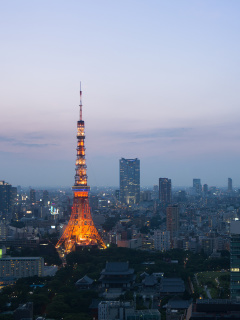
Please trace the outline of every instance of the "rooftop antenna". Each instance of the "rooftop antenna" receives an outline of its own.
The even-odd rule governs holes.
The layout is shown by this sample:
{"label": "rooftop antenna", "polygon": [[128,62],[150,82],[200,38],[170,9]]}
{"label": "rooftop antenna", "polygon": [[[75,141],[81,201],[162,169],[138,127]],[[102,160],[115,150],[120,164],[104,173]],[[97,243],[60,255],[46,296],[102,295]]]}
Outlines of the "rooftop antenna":
{"label": "rooftop antenna", "polygon": [[82,121],[82,97],[81,84],[81,80],[80,83],[80,106],[79,104],[80,108],[80,121]]}

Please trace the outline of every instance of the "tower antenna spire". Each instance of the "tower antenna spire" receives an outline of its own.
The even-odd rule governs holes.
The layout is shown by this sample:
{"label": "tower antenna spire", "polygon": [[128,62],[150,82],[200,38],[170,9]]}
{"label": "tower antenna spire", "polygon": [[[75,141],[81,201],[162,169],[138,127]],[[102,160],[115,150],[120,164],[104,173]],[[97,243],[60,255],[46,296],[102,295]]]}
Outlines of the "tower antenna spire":
{"label": "tower antenna spire", "polygon": [[82,97],[81,84],[81,80],[80,83],[80,106],[79,104],[80,108],[80,121],[82,121]]}

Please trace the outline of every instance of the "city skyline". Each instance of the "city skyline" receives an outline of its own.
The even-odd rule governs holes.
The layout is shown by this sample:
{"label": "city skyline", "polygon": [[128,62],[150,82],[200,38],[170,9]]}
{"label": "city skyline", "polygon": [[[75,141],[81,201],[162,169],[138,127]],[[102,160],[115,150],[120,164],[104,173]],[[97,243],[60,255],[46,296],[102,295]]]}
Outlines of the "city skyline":
{"label": "city skyline", "polygon": [[238,18],[240,3],[232,1],[231,6],[225,1],[178,2],[154,1],[149,2],[137,1],[115,3],[108,1],[86,3],[82,1],[57,1],[34,3],[27,1],[20,2],[2,3],[1,31],[1,94],[0,99],[2,107],[0,137],[0,153],[1,179],[13,185],[50,186],[71,186],[74,181],[76,123],[78,116],[79,94],[79,81],[82,81],[84,116],[86,127],[86,157],[88,165],[88,181],[90,186],[119,186],[119,158],[138,158],[141,162],[141,186],[158,184],[159,177],[170,177],[174,186],[184,185],[190,186],[194,177],[201,179],[202,184],[226,186],[228,177],[233,178],[233,187],[240,185],[238,166],[240,152],[238,147],[240,134],[238,120],[240,111],[238,107],[239,63],[239,45],[237,41],[240,22]]}

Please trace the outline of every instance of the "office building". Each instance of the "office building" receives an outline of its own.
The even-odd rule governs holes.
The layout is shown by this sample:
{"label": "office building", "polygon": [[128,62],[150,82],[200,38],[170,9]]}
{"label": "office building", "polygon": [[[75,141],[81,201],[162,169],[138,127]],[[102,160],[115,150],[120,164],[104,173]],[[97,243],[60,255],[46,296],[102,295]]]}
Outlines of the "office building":
{"label": "office building", "polygon": [[158,185],[154,185],[153,188],[152,196],[152,200],[156,200],[159,199],[159,186]]}
{"label": "office building", "polygon": [[209,185],[205,184],[203,186],[203,194],[206,195],[207,195],[208,191],[208,186]]}
{"label": "office building", "polygon": [[154,243],[154,249],[157,250],[162,251],[162,252],[170,250],[171,246],[170,237],[170,231],[164,231],[157,229],[159,230],[154,230],[154,237],[153,235]]}
{"label": "office building", "polygon": [[9,258],[4,258],[0,259],[0,278],[6,279],[9,278],[17,278],[15,279],[26,277],[31,277],[36,275],[40,277],[44,275],[44,259],[41,257],[7,257]]}
{"label": "office building", "polygon": [[14,204],[14,200],[16,192],[16,188],[13,188],[12,185],[4,181],[0,181],[0,212],[5,213],[9,213],[11,209],[13,204]]}
{"label": "office building", "polygon": [[30,189],[30,203],[32,204],[36,203],[36,191],[34,189]]}
{"label": "office building", "polygon": [[172,194],[171,179],[165,178],[159,178],[159,199],[161,203],[167,205],[171,203],[172,198]]}
{"label": "office building", "polygon": [[231,299],[240,299],[240,220],[236,220],[238,221],[231,221],[230,228],[230,293]]}
{"label": "office building", "polygon": [[232,190],[232,179],[230,178],[228,178],[228,192],[232,192],[233,188]]}
{"label": "office building", "polygon": [[132,205],[140,202],[140,160],[136,158],[134,159],[129,159],[121,158],[120,161],[120,201],[125,204]]}
{"label": "office building", "polygon": [[43,205],[46,206],[48,205],[48,201],[50,200],[49,196],[49,192],[46,190],[44,190],[43,193],[43,197],[42,202],[43,200]]}
{"label": "office building", "polygon": [[197,194],[201,194],[202,190],[201,179],[195,179],[197,178],[193,179],[193,189],[196,195]]}

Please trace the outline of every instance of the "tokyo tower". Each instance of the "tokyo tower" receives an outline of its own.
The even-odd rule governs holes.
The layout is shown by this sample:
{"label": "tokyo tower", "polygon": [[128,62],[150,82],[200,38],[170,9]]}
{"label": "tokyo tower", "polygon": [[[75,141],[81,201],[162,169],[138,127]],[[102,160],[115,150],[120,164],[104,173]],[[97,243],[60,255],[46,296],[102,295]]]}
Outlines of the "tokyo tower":
{"label": "tokyo tower", "polygon": [[85,127],[84,122],[82,119],[82,98],[81,83],[80,85],[80,119],[77,123],[77,152],[75,182],[74,186],[72,188],[74,194],[72,212],[67,226],[63,234],[59,240],[56,246],[57,250],[62,249],[67,254],[72,251],[74,251],[76,246],[92,246],[96,245],[101,248],[106,248],[106,246],[94,225],[91,214],[89,203],[89,196],[88,196],[90,188],[87,184],[86,164],[85,153],[85,147],[84,143],[85,137],[84,129]]}

